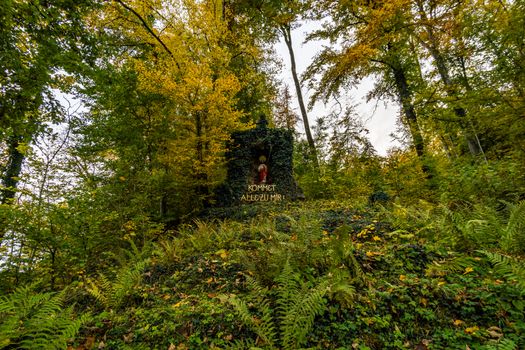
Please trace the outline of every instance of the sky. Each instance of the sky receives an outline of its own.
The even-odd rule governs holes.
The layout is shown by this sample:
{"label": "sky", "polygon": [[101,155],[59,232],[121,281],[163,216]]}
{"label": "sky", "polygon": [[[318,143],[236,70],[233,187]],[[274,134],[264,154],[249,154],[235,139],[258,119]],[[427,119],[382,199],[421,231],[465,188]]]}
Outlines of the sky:
{"label": "sky", "polygon": [[[373,80],[369,79],[365,79],[361,84],[347,93],[346,95],[351,96],[353,104],[357,105],[356,111],[365,123],[365,125],[369,131],[368,137],[379,155],[386,155],[388,149],[399,144],[393,140],[390,134],[395,133],[397,116],[399,112],[399,107],[395,104],[391,102],[387,103],[374,101],[366,102],[366,95],[373,87]],[[311,62],[316,53],[321,50],[322,44],[318,42],[312,42],[304,44],[305,34],[314,30],[320,25],[317,23],[309,22],[293,30],[292,35],[292,42],[296,59],[297,71],[300,76]],[[299,115],[299,109],[296,98],[295,89],[291,72],[289,54],[286,45],[282,39],[275,45],[275,50],[282,60],[283,65],[280,77],[283,82],[289,86],[290,90],[294,97],[294,108]],[[316,119],[326,114],[330,106],[326,106],[319,101],[308,114],[311,127],[315,124]],[[311,94],[304,85],[302,91],[306,104]]]}

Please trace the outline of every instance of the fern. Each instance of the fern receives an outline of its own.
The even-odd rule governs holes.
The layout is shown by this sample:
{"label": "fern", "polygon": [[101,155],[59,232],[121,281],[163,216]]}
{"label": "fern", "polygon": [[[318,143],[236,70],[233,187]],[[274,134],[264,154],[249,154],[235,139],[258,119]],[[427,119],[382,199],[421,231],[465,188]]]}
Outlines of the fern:
{"label": "fern", "polygon": [[298,291],[291,300],[288,310],[282,310],[280,327],[282,339],[282,344],[284,349],[296,349],[301,347],[307,340],[307,336],[314,324],[315,317],[323,313],[325,309],[324,295],[326,294],[327,282],[322,282],[314,288],[309,290],[304,289]]}
{"label": "fern", "polygon": [[426,273],[427,276],[442,276],[451,273],[459,273],[465,271],[466,268],[475,264],[476,264],[476,260],[473,258],[467,256],[465,257],[453,257],[449,259],[439,260],[441,261],[435,261],[427,268]]}
{"label": "fern", "polygon": [[505,277],[510,280],[515,281],[518,287],[523,291],[525,291],[525,263],[522,261],[515,258],[497,253],[481,250],[479,252],[487,256],[489,260],[494,266],[495,272]]}
{"label": "fern", "polygon": [[263,342],[271,348],[275,348],[277,337],[275,330],[269,299],[264,299],[261,303],[257,304],[262,317],[259,319],[249,311],[249,308],[246,302],[234,296],[230,296],[227,301],[231,304],[238,315],[242,323],[252,330]]}
{"label": "fern", "polygon": [[85,314],[73,320],[73,307],[63,308],[66,291],[59,293],[33,293],[29,287],[21,287],[11,294],[0,299],[0,349],[6,348],[29,349],[65,349],[68,340],[77,334],[81,326],[89,320],[89,315]]}
{"label": "fern", "polygon": [[[473,249],[481,247],[498,247],[509,253],[525,253],[525,201],[522,201],[517,204],[506,203],[507,211],[501,211],[485,206],[478,206],[474,208],[474,219],[468,220],[459,213],[446,212],[453,227],[459,233],[459,237],[463,238],[463,244]],[[508,212],[508,217],[504,213]]]}
{"label": "fern", "polygon": [[315,247],[318,257],[314,263],[316,266],[319,261],[323,265],[331,270],[345,268],[351,275],[353,281],[362,284],[366,283],[366,276],[355,256],[355,250],[352,241],[337,236],[325,245],[320,245]]}
{"label": "fern", "polygon": [[518,345],[513,341],[509,339],[503,338],[496,343],[483,346],[481,349],[486,350],[516,350],[518,349]]}
{"label": "fern", "polygon": [[87,291],[106,308],[113,308],[117,309],[122,306],[126,298],[136,285],[140,283],[142,279],[142,273],[146,265],[147,261],[140,261],[128,266],[124,266],[117,272],[116,279],[113,281],[109,280],[104,274],[100,274],[98,279],[94,281],[90,279],[87,284]]}
{"label": "fern", "polygon": [[160,261],[167,264],[171,264],[176,263],[180,261],[183,255],[184,251],[183,241],[177,237],[173,239],[165,239],[155,244],[155,248],[152,254],[160,259]]}
{"label": "fern", "polygon": [[503,231],[501,243],[501,247],[505,252],[524,253],[525,251],[525,201],[520,201],[517,205],[509,204],[510,212],[509,218],[506,226]]}
{"label": "fern", "polygon": [[356,297],[356,289],[352,284],[356,279],[352,277],[348,271],[343,269],[335,268],[331,269],[328,275],[330,276],[329,280],[328,295],[331,300],[334,300],[344,307],[348,307],[352,306]]}
{"label": "fern", "polygon": [[[251,293],[248,298],[257,309],[258,318],[250,309],[247,302],[235,296],[222,297],[224,301],[228,302],[234,309],[242,323],[252,330],[265,345],[272,349],[278,348],[287,349],[297,349],[306,343],[308,334],[313,326],[315,317],[323,313],[325,309],[325,302],[324,297],[327,293],[329,284],[328,279],[320,279],[315,287],[309,288],[308,284],[300,279],[299,275],[292,268],[287,260],[281,272],[275,281],[277,285],[271,291],[263,287],[255,280],[249,277],[247,279],[247,285]],[[273,295],[276,299],[273,304],[270,298]],[[279,336],[275,331],[279,329]]]}

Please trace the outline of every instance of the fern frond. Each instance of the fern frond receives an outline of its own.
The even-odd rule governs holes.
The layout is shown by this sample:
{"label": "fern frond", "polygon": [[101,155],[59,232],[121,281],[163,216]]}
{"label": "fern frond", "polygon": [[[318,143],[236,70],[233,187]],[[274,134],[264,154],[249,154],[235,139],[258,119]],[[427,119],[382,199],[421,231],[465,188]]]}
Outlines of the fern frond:
{"label": "fern frond", "polygon": [[[220,298],[231,305],[242,323],[252,330],[269,348],[295,349],[300,348],[307,340],[307,336],[313,326],[315,317],[323,313],[325,309],[325,296],[331,281],[327,278],[321,278],[316,286],[311,289],[309,283],[303,282],[299,275],[291,266],[287,259],[279,275],[275,279],[276,285],[270,291],[266,288],[261,286],[254,278],[247,277],[246,282],[250,292],[249,300],[254,301],[253,305],[257,308],[257,313],[252,313],[247,302],[232,295]],[[274,306],[268,296],[276,297]]]}
{"label": "fern frond", "polygon": [[66,348],[67,342],[70,338],[74,337],[82,325],[89,319],[88,315],[81,316],[76,319],[73,318],[73,307],[63,308],[66,292],[56,293],[33,293],[29,287],[18,288],[14,293],[0,299],[0,348],[7,347],[21,349],[55,349]]}
{"label": "fern frond", "polygon": [[497,253],[481,250],[479,252],[485,255],[494,266],[495,272],[505,277],[510,280],[515,281],[518,286],[525,292],[525,263],[521,261],[516,258]]}
{"label": "fern frond", "polygon": [[521,201],[516,205],[510,205],[510,215],[502,237],[501,245],[502,249],[508,252],[525,252],[525,201]]}
{"label": "fern frond", "polygon": [[308,333],[311,331],[316,316],[320,315],[324,311],[325,305],[324,297],[326,294],[328,285],[327,281],[323,281],[313,289],[307,289],[305,284],[300,292],[295,293],[289,309],[282,315],[281,324],[281,332],[283,349],[295,349],[299,348],[306,342]]}
{"label": "fern frond", "polygon": [[166,239],[159,242],[155,244],[155,248],[153,254],[159,257],[163,261],[167,263],[171,263],[180,261],[183,250],[183,244],[180,239],[177,238],[173,239]]}
{"label": "fern frond", "polygon": [[518,344],[517,344],[513,341],[509,339],[501,339],[497,345],[496,349],[499,350],[515,350],[518,348]]}
{"label": "fern frond", "polygon": [[350,276],[348,271],[336,268],[332,269],[328,275],[330,276],[328,289],[327,293],[330,299],[335,300],[343,306],[348,307],[352,305],[355,299],[356,295],[356,290],[353,283],[356,280]]}
{"label": "fern frond", "polygon": [[517,350],[518,348],[518,344],[517,344],[513,341],[507,338],[503,338],[497,341],[492,341],[492,343],[484,346],[479,349],[483,350]]}
{"label": "fern frond", "polygon": [[122,304],[127,296],[142,280],[142,274],[147,264],[147,261],[140,261],[130,266],[123,266],[118,272],[115,281],[109,280],[105,275],[101,273],[96,281],[89,279],[87,282],[87,292],[91,295],[105,307],[108,308],[119,308]]}
{"label": "fern frond", "polygon": [[246,276],[246,278],[245,283],[247,287],[251,292],[250,294],[258,301],[264,300],[266,297],[268,293],[268,289],[257,282],[257,280],[250,276]]}
{"label": "fern frond", "polygon": [[[100,288],[99,287],[97,283],[90,279],[88,279],[86,289],[91,296],[93,297],[105,307],[109,304],[106,296],[103,290],[107,290],[108,286],[108,285],[102,287],[102,289]],[[105,276],[101,275],[99,281],[101,285],[104,277],[105,279]]]}
{"label": "fern frond", "polygon": [[447,259],[439,261],[434,261],[426,270],[426,276],[440,276],[445,275],[451,273],[458,273],[464,271],[468,267],[477,263],[473,258],[469,257],[455,257],[453,258]]}
{"label": "fern frond", "polygon": [[275,343],[276,336],[274,327],[272,323],[273,322],[268,300],[259,305],[262,309],[263,318],[257,319],[249,310],[247,303],[235,296],[229,296],[225,299],[234,308],[242,323],[248,327],[258,335],[263,341],[266,344],[273,348]]}
{"label": "fern frond", "polygon": [[299,292],[300,285],[299,282],[299,275],[295,272],[290,264],[289,259],[287,259],[280,274],[276,279],[277,287],[275,291],[278,297],[277,300],[277,309],[280,316],[284,315],[286,313],[293,301],[293,299]]}

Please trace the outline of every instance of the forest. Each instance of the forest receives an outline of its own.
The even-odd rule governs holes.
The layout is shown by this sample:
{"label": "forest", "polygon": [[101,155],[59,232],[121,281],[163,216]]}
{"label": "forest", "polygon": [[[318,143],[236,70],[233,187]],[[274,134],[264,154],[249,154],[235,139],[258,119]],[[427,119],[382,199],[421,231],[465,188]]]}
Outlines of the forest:
{"label": "forest", "polygon": [[[0,0],[0,349],[359,349],[442,349],[525,350],[525,0]],[[217,194],[227,179],[232,136],[253,131],[262,115],[267,117],[268,128],[293,137],[293,178],[302,194],[293,200],[259,202],[250,193],[251,203],[224,203]],[[365,99],[378,105],[388,103],[398,108],[387,117],[397,122],[397,144],[384,156],[375,150],[353,95],[363,81],[373,81]],[[319,44],[306,71],[297,70],[295,33],[313,21],[319,25],[306,33],[306,42]],[[274,49],[277,42],[286,44],[288,69]],[[313,117],[313,105],[324,106],[323,115]],[[294,83],[288,87],[278,75],[284,72]]]}

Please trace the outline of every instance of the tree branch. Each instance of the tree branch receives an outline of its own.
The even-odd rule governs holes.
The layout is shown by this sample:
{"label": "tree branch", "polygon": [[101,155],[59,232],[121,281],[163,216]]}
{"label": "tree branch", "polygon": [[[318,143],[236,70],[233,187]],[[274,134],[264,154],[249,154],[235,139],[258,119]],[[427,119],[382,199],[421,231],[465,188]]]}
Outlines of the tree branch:
{"label": "tree branch", "polygon": [[[114,0],[122,6],[127,10],[129,11],[139,19],[144,27],[156,40],[173,59],[175,57],[174,56],[172,52],[162,40],[153,30],[148,24],[142,16],[132,8],[126,4],[121,0]],[[176,62],[175,62],[178,68],[180,69],[180,65]]]}

